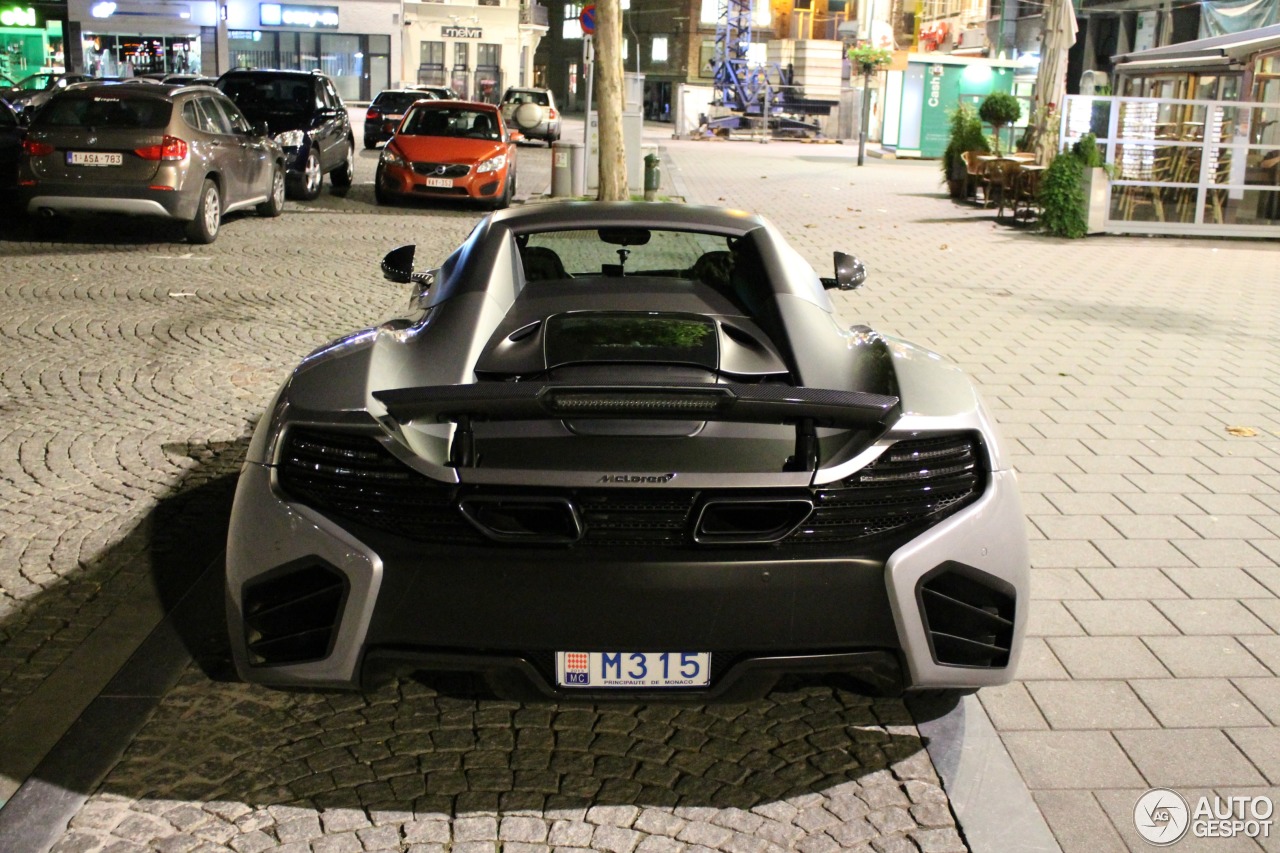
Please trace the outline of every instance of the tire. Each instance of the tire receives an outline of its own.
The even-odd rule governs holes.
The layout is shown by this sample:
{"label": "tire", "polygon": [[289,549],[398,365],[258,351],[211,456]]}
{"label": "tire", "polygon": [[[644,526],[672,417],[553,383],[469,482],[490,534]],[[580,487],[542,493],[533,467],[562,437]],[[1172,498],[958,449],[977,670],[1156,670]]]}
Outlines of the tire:
{"label": "tire", "polygon": [[188,241],[196,244],[208,244],[214,242],[220,229],[221,217],[221,200],[217,185],[213,180],[205,179],[200,194],[200,198],[194,218],[184,226]]}
{"label": "tire", "polygon": [[355,165],[354,161],[355,155],[354,143],[349,141],[346,147],[347,153],[345,161],[330,173],[331,182],[334,187],[340,189],[348,189],[352,185],[354,174]]}
{"label": "tire", "polygon": [[304,168],[295,185],[295,196],[304,200],[312,200],[318,197],[323,180],[318,153],[313,146],[308,154]]}
{"label": "tire", "polygon": [[380,165],[375,172],[374,185],[374,192],[375,202],[379,205],[389,205],[393,203],[393,198],[383,187],[383,171]]}
{"label": "tire", "polygon": [[283,168],[277,165],[273,167],[268,200],[256,205],[256,212],[261,216],[274,218],[282,215],[285,198],[285,181]]}
{"label": "tire", "polygon": [[515,174],[510,174],[502,195],[492,202],[491,209],[496,210],[504,209],[510,206],[514,194],[515,178]]}
{"label": "tire", "polygon": [[377,140],[365,138],[363,143],[365,150],[371,150],[376,148],[377,144]]}

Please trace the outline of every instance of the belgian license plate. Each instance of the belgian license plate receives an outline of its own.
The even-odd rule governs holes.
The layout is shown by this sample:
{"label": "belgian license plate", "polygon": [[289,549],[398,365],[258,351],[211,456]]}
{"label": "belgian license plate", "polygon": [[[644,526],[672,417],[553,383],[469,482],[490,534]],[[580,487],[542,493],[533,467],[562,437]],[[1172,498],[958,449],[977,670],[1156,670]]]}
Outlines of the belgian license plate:
{"label": "belgian license plate", "polygon": [[122,154],[110,152],[82,152],[72,151],[67,153],[67,161],[69,165],[88,166],[122,166],[123,159]]}
{"label": "belgian license plate", "polygon": [[710,652],[556,652],[557,681],[559,686],[570,688],[671,688],[708,686],[710,679]]}
{"label": "belgian license plate", "polygon": [[451,188],[455,185],[452,179],[442,178],[426,178],[426,184],[428,187],[447,188]]}

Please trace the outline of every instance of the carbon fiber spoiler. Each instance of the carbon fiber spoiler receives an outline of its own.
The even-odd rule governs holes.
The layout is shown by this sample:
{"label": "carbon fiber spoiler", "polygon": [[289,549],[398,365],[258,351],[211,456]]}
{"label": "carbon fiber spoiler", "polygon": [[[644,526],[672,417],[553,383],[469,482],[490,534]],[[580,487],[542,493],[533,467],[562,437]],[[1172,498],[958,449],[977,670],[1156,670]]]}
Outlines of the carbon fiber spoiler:
{"label": "carbon fiber spoiler", "polygon": [[459,424],[450,453],[450,465],[468,468],[476,463],[471,422],[552,419],[663,419],[754,423],[795,424],[797,432],[796,454],[788,463],[787,470],[816,470],[819,462],[816,428],[827,427],[884,432],[900,414],[899,397],[869,393],[770,385],[719,384],[693,385],[648,384],[617,386],[502,382],[392,389],[372,392],[398,422],[420,419]]}

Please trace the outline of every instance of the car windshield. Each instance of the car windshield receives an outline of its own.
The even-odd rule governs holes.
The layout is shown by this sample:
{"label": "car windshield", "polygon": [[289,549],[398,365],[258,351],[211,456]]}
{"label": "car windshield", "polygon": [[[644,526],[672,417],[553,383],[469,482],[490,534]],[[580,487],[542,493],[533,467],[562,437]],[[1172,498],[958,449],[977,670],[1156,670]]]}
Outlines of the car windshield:
{"label": "car windshield", "polygon": [[317,106],[315,85],[311,79],[304,77],[232,77],[223,81],[220,87],[252,121],[271,115],[305,115],[311,113]]}
{"label": "car windshield", "polygon": [[713,233],[635,228],[604,228],[534,233],[518,237],[527,280],[534,281],[568,277],[642,275],[692,279],[716,286],[729,286],[733,262],[733,246],[737,239]]}
{"label": "car windshield", "polygon": [[27,91],[39,91],[50,87],[56,79],[56,75],[52,74],[36,74],[25,78],[17,84],[18,88]]}
{"label": "car windshield", "polygon": [[135,128],[156,129],[165,127],[168,123],[173,106],[167,101],[149,98],[127,98],[99,95],[65,96],[56,98],[36,118],[36,127]]}
{"label": "car windshield", "polygon": [[489,111],[464,108],[442,108],[423,105],[413,108],[406,117],[401,130],[401,134],[439,137],[472,138],[495,140],[499,139],[498,124],[495,114]]}
{"label": "car windshield", "polygon": [[425,92],[387,92],[383,91],[374,99],[372,106],[379,107],[385,112],[402,113],[410,107],[416,100],[432,100],[432,95]]}

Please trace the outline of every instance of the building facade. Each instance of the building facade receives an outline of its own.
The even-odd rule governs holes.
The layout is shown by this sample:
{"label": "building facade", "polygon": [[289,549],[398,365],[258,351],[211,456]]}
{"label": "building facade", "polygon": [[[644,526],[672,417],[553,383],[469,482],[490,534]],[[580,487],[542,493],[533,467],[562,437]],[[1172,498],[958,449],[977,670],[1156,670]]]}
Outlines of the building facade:
{"label": "building facade", "polygon": [[496,103],[507,86],[534,86],[534,55],[547,28],[546,8],[532,0],[472,0],[468,2],[405,2],[404,57],[403,78],[408,83],[449,86],[463,98]]}

